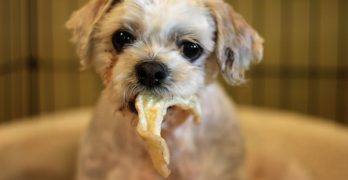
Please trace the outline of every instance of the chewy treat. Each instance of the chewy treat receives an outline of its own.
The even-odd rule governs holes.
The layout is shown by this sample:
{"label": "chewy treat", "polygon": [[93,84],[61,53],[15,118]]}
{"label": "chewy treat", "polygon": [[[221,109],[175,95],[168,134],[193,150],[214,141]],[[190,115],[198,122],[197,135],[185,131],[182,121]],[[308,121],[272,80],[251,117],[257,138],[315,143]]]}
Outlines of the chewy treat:
{"label": "chewy treat", "polygon": [[163,98],[148,94],[139,94],[136,99],[135,106],[138,112],[139,120],[136,130],[145,142],[147,150],[152,160],[153,164],[155,168],[161,176],[166,177],[170,176],[170,171],[168,167],[170,159],[170,156],[168,146],[164,139],[161,136],[161,126],[165,116],[168,108],[172,106],[176,106],[189,111],[193,114],[195,122],[199,123],[201,119],[200,115],[201,113],[200,105],[196,96],[191,97],[186,99],[180,97],[168,98]]}

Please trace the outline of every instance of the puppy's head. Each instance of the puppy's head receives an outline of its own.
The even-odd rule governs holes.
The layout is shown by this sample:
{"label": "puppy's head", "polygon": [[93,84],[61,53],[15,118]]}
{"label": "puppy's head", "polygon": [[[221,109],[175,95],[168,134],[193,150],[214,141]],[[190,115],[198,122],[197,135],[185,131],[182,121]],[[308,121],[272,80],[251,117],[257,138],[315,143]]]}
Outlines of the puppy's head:
{"label": "puppy's head", "polygon": [[187,97],[196,94],[207,84],[213,81],[220,70],[226,80],[233,85],[244,81],[244,73],[251,64],[261,60],[263,52],[263,40],[245,21],[245,20],[228,5],[221,0],[89,0],[91,1],[79,10],[75,12],[67,24],[68,29],[73,31],[73,40],[77,45],[77,51],[83,67],[94,66],[113,98],[124,103],[131,101],[138,93],[146,91],[162,96],[180,96]]}

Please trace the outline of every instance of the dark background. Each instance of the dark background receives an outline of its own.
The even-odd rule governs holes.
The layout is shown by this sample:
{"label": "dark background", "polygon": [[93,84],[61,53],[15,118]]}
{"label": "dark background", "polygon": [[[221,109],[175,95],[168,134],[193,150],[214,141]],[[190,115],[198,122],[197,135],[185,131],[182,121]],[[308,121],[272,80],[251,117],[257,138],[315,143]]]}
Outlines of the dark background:
{"label": "dark background", "polygon": [[[330,119],[335,122],[348,125],[348,0],[231,0],[230,2],[266,40],[264,62],[252,68],[248,75],[249,82],[241,87],[229,87],[228,91],[237,103],[277,109],[296,111]],[[98,78],[92,71],[80,72],[77,58],[75,54],[73,45],[69,43],[69,33],[64,29],[64,25],[71,13],[83,4],[85,0],[0,0],[0,123],[11,122],[18,118],[84,106],[91,106],[95,103],[102,87]]]}

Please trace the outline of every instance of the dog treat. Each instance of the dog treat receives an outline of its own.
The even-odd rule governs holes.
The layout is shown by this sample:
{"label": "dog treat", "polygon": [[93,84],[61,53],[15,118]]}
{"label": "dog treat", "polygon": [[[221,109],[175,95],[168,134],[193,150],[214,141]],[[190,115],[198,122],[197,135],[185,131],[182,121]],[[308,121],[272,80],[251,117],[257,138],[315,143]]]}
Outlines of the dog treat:
{"label": "dog treat", "polygon": [[135,105],[138,112],[139,120],[136,130],[145,142],[147,150],[152,160],[154,166],[161,176],[168,177],[170,173],[170,171],[168,167],[170,159],[169,151],[168,146],[164,139],[161,136],[161,126],[165,116],[168,108],[172,106],[176,106],[181,108],[185,110],[189,110],[193,114],[194,122],[199,123],[201,119],[200,115],[201,115],[200,105],[197,97],[193,96],[190,98],[186,99],[178,97],[170,98],[163,98],[148,94],[141,94],[137,96]]}

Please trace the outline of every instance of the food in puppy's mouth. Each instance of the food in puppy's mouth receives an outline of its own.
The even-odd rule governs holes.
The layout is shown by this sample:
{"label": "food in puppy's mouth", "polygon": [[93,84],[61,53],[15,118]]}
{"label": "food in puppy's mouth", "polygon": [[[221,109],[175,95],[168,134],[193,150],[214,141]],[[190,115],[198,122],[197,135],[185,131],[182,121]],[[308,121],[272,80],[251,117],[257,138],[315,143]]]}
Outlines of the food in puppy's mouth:
{"label": "food in puppy's mouth", "polygon": [[166,177],[170,176],[170,171],[168,167],[170,159],[169,151],[168,146],[164,139],[161,136],[161,126],[165,116],[169,107],[175,106],[191,112],[193,116],[195,122],[199,123],[201,119],[201,111],[197,96],[193,96],[189,98],[174,97],[168,98],[160,97],[149,94],[141,94],[137,96],[135,104],[136,109],[138,112],[139,121],[136,129],[138,133],[144,141],[148,152],[155,168],[161,176]]}

